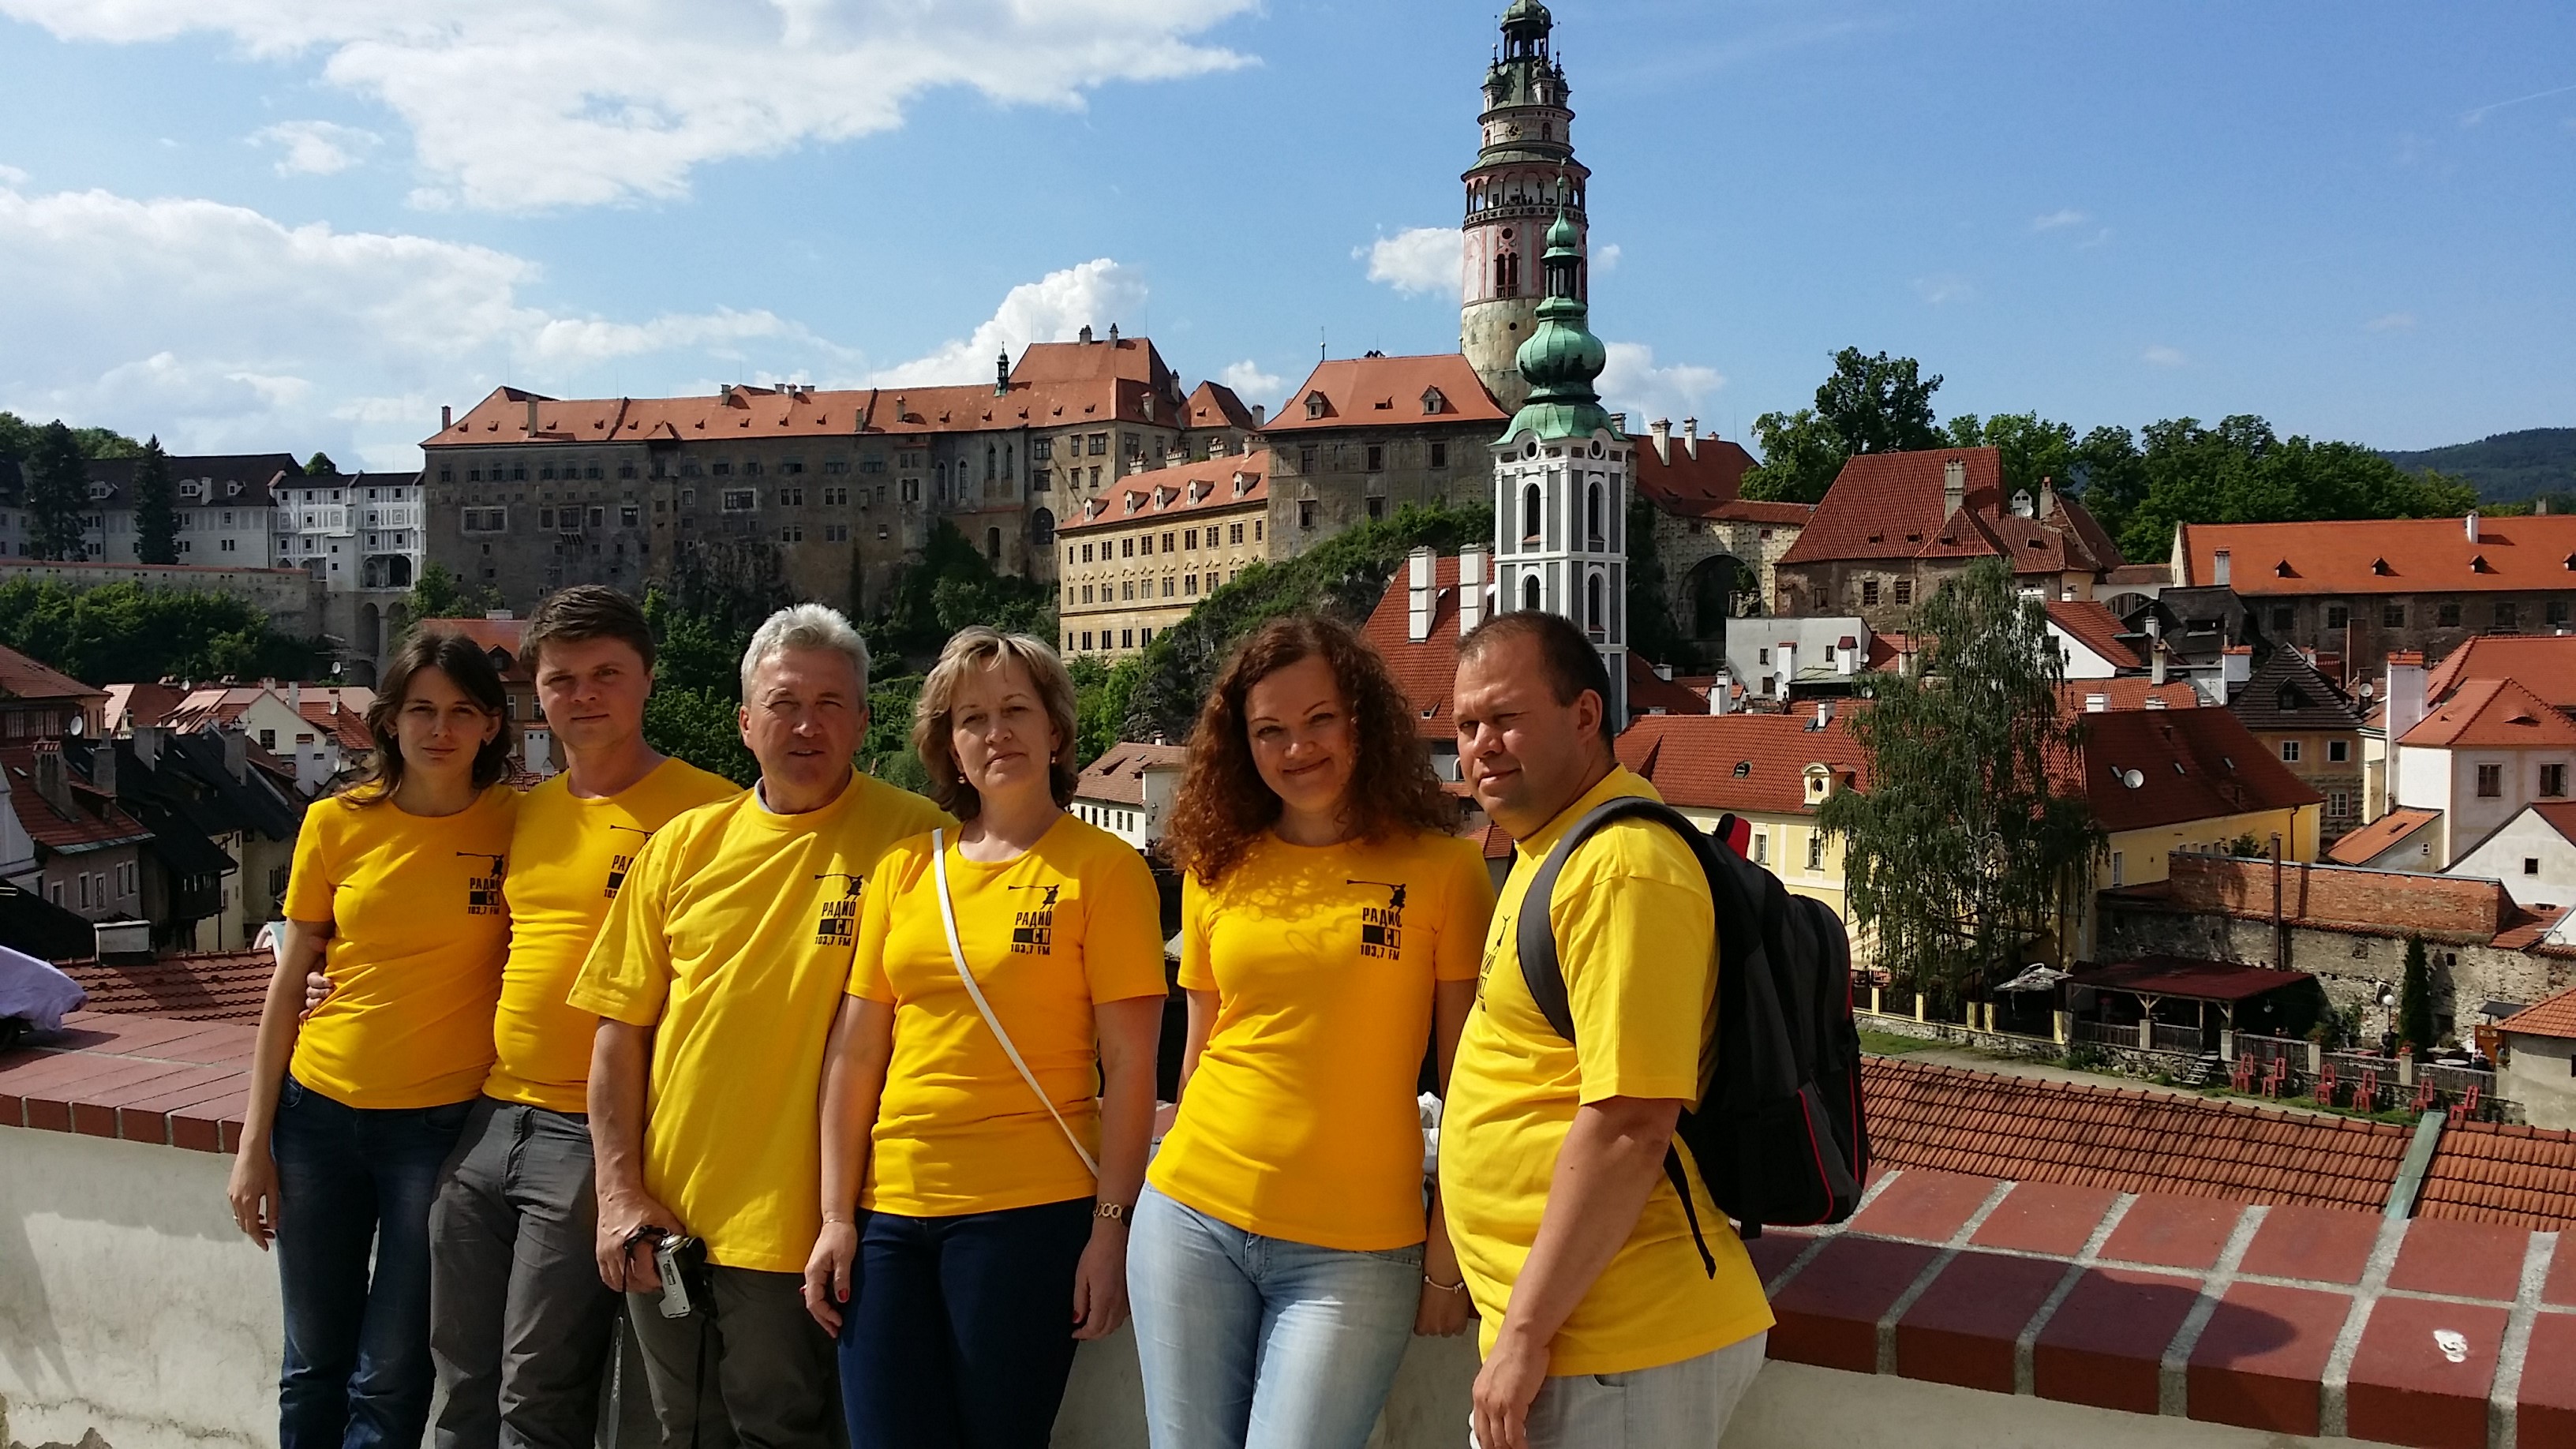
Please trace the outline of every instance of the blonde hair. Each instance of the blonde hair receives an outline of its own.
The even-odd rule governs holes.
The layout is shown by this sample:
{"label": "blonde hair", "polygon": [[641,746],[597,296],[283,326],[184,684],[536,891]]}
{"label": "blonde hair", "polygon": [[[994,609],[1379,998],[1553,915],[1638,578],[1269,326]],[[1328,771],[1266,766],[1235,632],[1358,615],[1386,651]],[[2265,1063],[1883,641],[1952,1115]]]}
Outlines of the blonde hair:
{"label": "blonde hair", "polygon": [[979,673],[999,668],[1006,661],[1017,661],[1034,685],[1057,740],[1050,756],[1051,793],[1058,806],[1071,802],[1079,774],[1074,766],[1077,726],[1075,687],[1057,654],[1047,643],[1026,634],[1005,635],[985,626],[972,626],[953,635],[925,680],[916,703],[911,741],[928,774],[930,798],[960,820],[973,819],[980,811],[980,793],[962,778],[952,742],[954,701],[970,671]]}

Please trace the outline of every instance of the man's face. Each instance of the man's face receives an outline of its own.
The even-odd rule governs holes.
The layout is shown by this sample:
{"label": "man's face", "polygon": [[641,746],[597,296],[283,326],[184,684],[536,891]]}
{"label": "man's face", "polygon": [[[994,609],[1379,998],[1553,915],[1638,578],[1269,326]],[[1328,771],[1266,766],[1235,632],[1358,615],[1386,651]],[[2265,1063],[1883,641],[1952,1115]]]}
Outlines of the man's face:
{"label": "man's face", "polygon": [[807,802],[819,792],[836,793],[848,776],[856,746],[867,722],[866,703],[855,664],[847,655],[828,649],[788,649],[771,656],[757,667],[739,715],[743,741],[758,761],[773,808],[812,808]]}
{"label": "man's face", "polygon": [[536,680],[541,708],[551,733],[571,752],[591,751],[619,744],[640,734],[645,703],[652,687],[651,673],[634,647],[620,639],[599,639],[548,643],[540,650]]}
{"label": "man's face", "polygon": [[1516,839],[1532,836],[1578,797],[1598,762],[1601,700],[1587,689],[1570,704],[1556,700],[1535,640],[1506,636],[1460,663],[1454,690],[1461,772],[1488,815]]}

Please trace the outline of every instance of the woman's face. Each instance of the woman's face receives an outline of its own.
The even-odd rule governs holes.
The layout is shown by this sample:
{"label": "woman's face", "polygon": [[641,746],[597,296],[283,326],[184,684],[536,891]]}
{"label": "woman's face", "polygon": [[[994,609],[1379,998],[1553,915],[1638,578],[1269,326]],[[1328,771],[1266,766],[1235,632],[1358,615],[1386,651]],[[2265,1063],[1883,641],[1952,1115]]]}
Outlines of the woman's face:
{"label": "woman's face", "polygon": [[406,770],[436,779],[470,778],[479,749],[498,735],[503,724],[498,714],[486,710],[440,669],[426,666],[414,672],[407,683],[403,703],[395,718],[396,739]]}
{"label": "woman's face", "polygon": [[1349,708],[1328,662],[1322,656],[1310,656],[1265,675],[1248,689],[1244,705],[1250,752],[1261,779],[1290,812],[1318,815],[1339,815],[1356,765],[1357,739]]}
{"label": "woman's face", "polygon": [[950,703],[951,747],[964,780],[987,800],[1012,797],[1016,792],[1049,792],[1052,783],[1051,762],[1061,744],[1034,682],[1018,660],[1005,655],[991,668],[968,672]]}

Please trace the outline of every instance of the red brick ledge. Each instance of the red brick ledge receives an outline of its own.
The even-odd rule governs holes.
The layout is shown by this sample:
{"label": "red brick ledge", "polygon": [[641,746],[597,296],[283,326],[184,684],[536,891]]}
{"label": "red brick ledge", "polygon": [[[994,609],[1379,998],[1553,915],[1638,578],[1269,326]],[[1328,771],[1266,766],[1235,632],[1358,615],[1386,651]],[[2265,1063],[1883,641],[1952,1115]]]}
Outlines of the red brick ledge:
{"label": "red brick ledge", "polygon": [[[2244,1204],[1903,1169],[1879,1176],[1851,1224],[1827,1232],[1773,1231],[1749,1245],[1779,1317],[1769,1354],[1795,1362],[2304,1436],[2335,1436],[2436,1449],[2529,1449],[2576,1444],[2576,1235],[2440,1219],[2396,1220],[2341,1209]],[[2435,1334],[2458,1333],[2466,1351],[2453,1364]]]}
{"label": "red brick ledge", "polygon": [[81,1011],[66,1018],[64,1031],[0,1057],[0,1126],[67,1132],[211,1152],[230,1152],[237,1149],[256,1027],[237,1023],[209,1023]]}

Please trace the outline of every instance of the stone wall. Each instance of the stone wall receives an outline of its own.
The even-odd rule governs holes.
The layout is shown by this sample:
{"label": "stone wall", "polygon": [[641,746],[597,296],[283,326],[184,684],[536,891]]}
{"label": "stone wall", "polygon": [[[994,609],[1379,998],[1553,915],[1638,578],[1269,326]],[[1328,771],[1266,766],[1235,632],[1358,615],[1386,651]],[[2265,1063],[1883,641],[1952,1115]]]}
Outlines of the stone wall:
{"label": "stone wall", "polygon": [[305,638],[325,631],[325,585],[302,569],[224,568],[177,565],[99,564],[0,558],[0,582],[24,579],[57,583],[77,591],[118,583],[131,583],[145,588],[216,593],[242,600],[267,614],[278,631]]}

